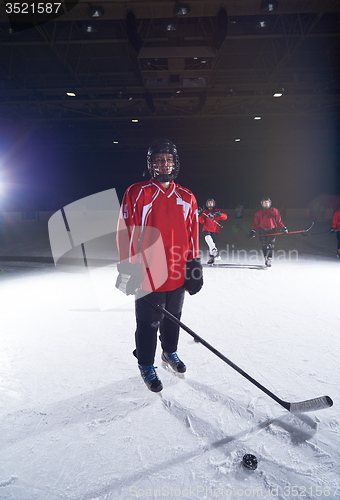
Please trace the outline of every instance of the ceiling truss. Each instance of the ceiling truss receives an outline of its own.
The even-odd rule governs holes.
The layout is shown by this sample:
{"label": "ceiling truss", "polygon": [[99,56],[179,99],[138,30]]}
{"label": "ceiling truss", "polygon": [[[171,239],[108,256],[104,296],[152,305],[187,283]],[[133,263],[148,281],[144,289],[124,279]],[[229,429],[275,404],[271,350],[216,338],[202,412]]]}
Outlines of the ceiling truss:
{"label": "ceiling truss", "polygon": [[[226,130],[236,120],[252,120],[256,114],[271,121],[290,116],[314,116],[322,122],[328,117],[336,116],[339,110],[340,73],[339,69],[340,3],[336,0],[279,0],[277,10],[271,13],[261,11],[261,0],[187,1],[191,11],[185,16],[174,16],[175,1],[143,0],[101,2],[96,0],[90,3],[81,0],[68,13],[45,24],[14,32],[2,4],[0,8],[0,119],[6,123],[20,121],[48,130],[65,122],[71,127],[89,127],[101,131],[91,141],[103,144],[103,129],[109,129],[111,136],[115,133],[119,147],[127,147],[156,135],[160,131],[172,131],[174,122],[181,130],[183,141],[200,147],[203,136],[211,145],[224,143],[216,124]],[[97,19],[90,18],[90,6],[102,7],[104,15]],[[90,147],[85,133],[85,141],[79,140],[79,147]],[[137,120],[138,133],[131,126],[131,120]],[[273,98],[274,92],[282,92],[282,99]],[[72,91],[76,96],[67,96]]]}

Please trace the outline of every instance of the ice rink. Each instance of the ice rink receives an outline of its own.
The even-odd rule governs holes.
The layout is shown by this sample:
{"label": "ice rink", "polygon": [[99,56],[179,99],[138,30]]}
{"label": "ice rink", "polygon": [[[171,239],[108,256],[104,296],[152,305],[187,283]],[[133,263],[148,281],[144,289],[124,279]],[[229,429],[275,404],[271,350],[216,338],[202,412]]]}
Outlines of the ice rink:
{"label": "ice rink", "polygon": [[[219,248],[226,267],[204,268],[204,288],[195,296],[186,295],[182,321],[240,367],[283,400],[294,402],[327,395],[334,401],[334,407],[298,416],[291,414],[182,330],[178,353],[188,367],[185,376],[181,377],[162,367],[159,347],[156,357],[157,372],[165,387],[161,394],[151,393],[142,382],[134,356],[134,298],[124,296],[114,287],[116,271],[115,265],[99,270],[94,278],[85,272],[61,272],[53,265],[46,222],[33,222],[0,226],[1,247],[0,265],[1,337],[0,354],[0,496],[1,500],[124,500],[132,498],[231,499],[244,498],[317,499],[340,498],[340,374],[339,353],[340,311],[338,295],[340,260],[336,258],[336,236],[327,234],[312,236],[313,232],[328,231],[331,221],[316,222],[309,235],[290,235],[277,237],[272,269],[255,268],[263,262],[258,238],[250,241],[245,237],[252,220],[244,219],[243,230],[236,232],[232,215],[222,228]],[[258,468],[254,471],[245,470],[240,461],[246,452],[258,457]],[[285,219],[290,230],[308,227],[311,219]],[[201,240],[202,260],[206,262],[207,246]]]}

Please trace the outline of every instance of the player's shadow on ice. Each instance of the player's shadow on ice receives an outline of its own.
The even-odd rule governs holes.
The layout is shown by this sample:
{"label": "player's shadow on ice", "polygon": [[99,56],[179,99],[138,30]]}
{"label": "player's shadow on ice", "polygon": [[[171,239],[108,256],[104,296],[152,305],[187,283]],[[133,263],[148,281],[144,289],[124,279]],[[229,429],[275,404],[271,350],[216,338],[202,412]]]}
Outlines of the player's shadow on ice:
{"label": "player's shadow on ice", "polygon": [[[234,436],[232,440],[238,439],[244,435],[254,433],[271,425],[276,426],[281,428],[289,434],[292,442],[296,444],[312,438],[315,434],[317,430],[317,424],[312,418],[305,414],[293,414],[287,411],[282,416],[272,419],[268,419],[250,428],[250,430],[244,431]],[[246,413],[254,413],[249,409],[246,410],[231,398],[222,394],[213,388],[205,385],[193,380],[186,379],[186,383],[191,386],[194,390],[204,393],[212,402],[217,401],[226,406],[233,414],[244,418]],[[231,437],[221,438],[221,444],[224,444],[230,440]],[[219,441],[217,441],[218,446]]]}
{"label": "player's shadow on ice", "polygon": [[[81,423],[89,427],[94,428],[113,423],[118,419],[126,419],[134,413],[148,406],[157,404],[179,421],[195,436],[199,437],[201,443],[203,438],[208,444],[198,445],[196,449],[179,455],[175,453],[174,457],[144,469],[128,474],[84,495],[82,500],[90,500],[123,488],[128,487],[147,476],[153,475],[191,460],[219,447],[232,443],[271,425],[278,425],[290,434],[292,441],[297,442],[309,439],[316,431],[316,425],[309,416],[303,415],[298,417],[286,412],[282,417],[271,419],[249,427],[236,434],[226,436],[221,429],[216,428],[213,424],[196,413],[180,403],[173,397],[166,396],[166,390],[161,397],[150,392],[144,387],[140,377],[135,376],[68,399],[45,405],[40,404],[38,408],[24,409],[9,413],[0,419],[0,427],[2,431],[0,441],[0,447],[10,446],[28,438],[39,436],[41,440],[44,433],[51,433],[58,434],[59,429],[64,429]],[[225,406],[227,410],[244,417],[247,412],[249,418],[249,410],[242,408],[234,400],[203,384],[186,378],[183,382],[189,385],[193,391],[198,391],[202,396]],[[303,422],[297,426],[297,421]]]}
{"label": "player's shadow on ice", "polygon": [[141,391],[142,383],[140,377],[136,376],[70,398],[50,404],[41,403],[38,408],[26,408],[4,415],[0,420],[0,427],[2,431],[0,435],[0,447],[10,444],[14,444],[30,437],[40,436],[49,432],[56,432],[60,429],[81,423],[91,428],[110,423],[120,419],[124,419],[133,413],[155,402],[155,395],[148,391]]}
{"label": "player's shadow on ice", "polygon": [[[150,467],[126,475],[108,484],[97,490],[89,492],[84,496],[82,500],[90,500],[123,488],[130,487],[146,477],[150,477],[170,468],[178,466],[217,448],[233,443],[272,425],[277,425],[289,433],[293,442],[301,442],[312,437],[316,431],[316,423],[309,417],[305,415],[295,416],[287,412],[278,418],[268,419],[258,424],[252,426],[236,434],[227,436],[221,431],[189,409],[181,404],[173,398],[160,394],[154,397],[156,401],[160,399],[164,408],[193,434],[210,442],[205,445],[200,445],[195,450],[178,455],[177,452],[174,457]],[[238,406],[236,402],[208,386],[185,378],[187,384],[204,394],[213,401],[217,400],[231,410],[235,417],[235,413],[245,416],[246,412],[249,416],[249,411]],[[225,452],[228,453],[228,447]]]}

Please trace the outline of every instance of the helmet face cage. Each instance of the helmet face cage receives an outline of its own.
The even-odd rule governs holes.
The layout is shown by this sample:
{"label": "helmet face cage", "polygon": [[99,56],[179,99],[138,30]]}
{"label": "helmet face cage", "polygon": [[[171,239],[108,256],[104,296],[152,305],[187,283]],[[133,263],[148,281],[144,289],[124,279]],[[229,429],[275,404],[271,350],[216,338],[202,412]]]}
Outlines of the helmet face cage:
{"label": "helmet face cage", "polygon": [[[271,207],[272,203],[270,198],[269,197],[265,197],[261,199],[261,207],[266,209]],[[263,202],[265,201],[269,201],[269,207],[263,207]]]}
{"label": "helmet face cage", "polygon": [[[169,140],[166,139],[162,140],[157,140],[152,143],[149,148],[147,154],[147,167],[149,172],[152,177],[161,182],[168,182],[176,178],[179,172],[180,164],[178,152],[176,146]],[[154,163],[154,157],[158,154],[171,154],[173,158],[173,167],[171,173],[167,174],[157,172]]]}
{"label": "helmet face cage", "polygon": [[[211,209],[215,207],[216,204],[214,199],[212,198],[210,198],[206,200],[205,204],[207,208]],[[208,202],[212,202],[212,206],[210,206],[208,207]]]}

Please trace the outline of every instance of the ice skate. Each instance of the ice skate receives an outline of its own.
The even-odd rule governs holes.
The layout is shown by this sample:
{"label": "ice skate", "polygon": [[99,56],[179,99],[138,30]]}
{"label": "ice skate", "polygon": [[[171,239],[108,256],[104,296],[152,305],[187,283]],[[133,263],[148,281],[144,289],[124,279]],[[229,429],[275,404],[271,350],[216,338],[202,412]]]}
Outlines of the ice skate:
{"label": "ice skate", "polygon": [[214,257],[215,260],[220,260],[221,258],[219,254],[219,252],[217,248],[214,248],[212,251],[212,253]]}
{"label": "ice skate", "polygon": [[214,256],[210,256],[209,260],[207,261],[207,265],[213,265],[215,260]]}
{"label": "ice skate", "polygon": [[149,390],[153,392],[160,392],[163,388],[163,387],[162,383],[158,377],[154,366],[153,365],[149,366],[143,366],[138,364],[139,369],[142,377]]}
{"label": "ice skate", "polygon": [[161,357],[162,361],[167,364],[175,371],[179,373],[183,373],[186,371],[186,367],[184,363],[180,360],[176,352],[170,353],[163,351]]}

